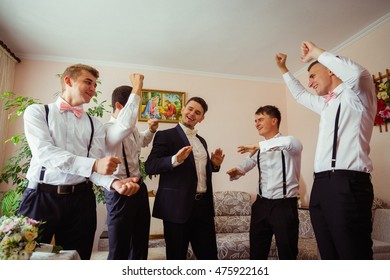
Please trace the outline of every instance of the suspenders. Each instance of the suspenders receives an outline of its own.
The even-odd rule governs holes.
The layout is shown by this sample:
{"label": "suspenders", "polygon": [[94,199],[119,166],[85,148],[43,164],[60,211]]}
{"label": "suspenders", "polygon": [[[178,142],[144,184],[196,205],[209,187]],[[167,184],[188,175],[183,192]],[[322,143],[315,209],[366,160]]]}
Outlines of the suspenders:
{"label": "suspenders", "polygon": [[130,173],[128,165],[128,163],[126,155],[124,145],[122,141],[122,150],[124,158],[126,171],[127,178],[131,177],[130,176]]}
{"label": "suspenders", "polygon": [[[92,141],[94,133],[94,127],[92,119],[88,113],[87,115],[90,121],[91,127],[91,134],[89,144],[88,146],[87,157],[89,157],[89,154],[92,143]],[[41,167],[40,178],[40,182],[43,182],[44,177],[46,168],[43,166]],[[49,112],[49,108],[47,104],[44,105],[46,116],[46,121],[48,126],[49,126],[48,117]],[[88,181],[88,178],[87,179]]]}
{"label": "suspenders", "polygon": [[[287,189],[286,180],[286,170],[285,157],[283,151],[281,151],[282,162],[283,176],[283,198],[286,198]],[[259,192],[260,196],[262,196],[261,185],[261,176],[260,159],[260,151],[258,151],[257,156],[257,163],[259,174]]]}
{"label": "suspenders", "polygon": [[337,114],[336,112],[335,125],[334,132],[333,147],[331,164],[331,168],[334,173],[336,163],[337,147],[338,130],[339,126],[339,121],[341,102],[338,107]]}

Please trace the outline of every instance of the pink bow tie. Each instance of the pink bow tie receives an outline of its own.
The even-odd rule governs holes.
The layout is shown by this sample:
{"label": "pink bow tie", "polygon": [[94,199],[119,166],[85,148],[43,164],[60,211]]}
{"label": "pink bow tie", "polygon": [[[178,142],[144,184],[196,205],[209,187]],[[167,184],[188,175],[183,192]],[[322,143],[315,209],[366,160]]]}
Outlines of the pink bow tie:
{"label": "pink bow tie", "polygon": [[325,100],[325,104],[327,104],[331,99],[336,98],[337,95],[332,92],[324,96]]}
{"label": "pink bow tie", "polygon": [[65,111],[72,111],[77,118],[81,118],[81,117],[83,113],[83,109],[81,108],[73,107],[66,103],[62,102],[60,105],[60,110]]}

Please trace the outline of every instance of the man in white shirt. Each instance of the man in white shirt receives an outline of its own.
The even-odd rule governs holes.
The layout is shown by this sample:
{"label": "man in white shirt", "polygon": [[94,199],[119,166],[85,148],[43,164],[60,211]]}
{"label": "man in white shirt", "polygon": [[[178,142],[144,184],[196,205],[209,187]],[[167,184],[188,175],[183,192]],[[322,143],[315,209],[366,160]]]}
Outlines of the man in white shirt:
{"label": "man in white shirt", "polygon": [[120,157],[121,163],[114,175],[120,178],[136,177],[141,179],[138,182],[140,189],[135,195],[128,197],[115,192],[105,191],[109,246],[109,252],[108,259],[113,260],[123,260],[127,259],[136,260],[146,260],[148,255],[148,249],[150,222],[150,213],[147,187],[142,180],[139,161],[140,159],[141,148],[146,146],[151,142],[158,127],[158,120],[154,119],[148,119],[149,129],[139,132],[136,126],[136,122],[138,117],[140,98],[144,77],[140,74],[132,74],[130,77],[133,87],[127,86],[121,86],[116,88],[112,94],[112,100],[113,114],[109,122],[105,124],[106,136],[107,155],[117,156]]}
{"label": "man in white shirt", "polygon": [[294,97],[299,103],[321,115],[314,167],[314,181],[310,201],[310,214],[320,253],[322,259],[373,259],[371,232],[372,231],[371,210],[373,199],[373,189],[370,173],[373,169],[371,160],[369,156],[370,149],[369,144],[371,138],[376,110],[376,97],[371,75],[366,69],[347,58],[336,56],[318,47],[310,41],[304,41],[301,45],[301,62],[308,62],[317,58],[308,68],[309,76],[309,87],[314,89],[318,95],[313,95],[304,88],[299,81],[290,74],[286,65],[286,55],[280,53],[276,55],[276,62],[283,75],[284,80]]}
{"label": "man in white shirt", "polygon": [[68,67],[64,72],[61,79],[62,93],[55,103],[44,106],[40,104],[32,104],[24,111],[24,121],[25,135],[32,153],[32,157],[29,169],[26,175],[29,181],[28,187],[25,191],[20,205],[19,214],[38,220],[44,221],[43,230],[40,235],[42,243],[50,243],[54,234],[57,244],[68,250],[77,250],[82,259],[90,259],[96,227],[96,201],[92,186],[92,182],[107,189],[128,196],[132,195],[138,191],[137,177],[119,180],[112,175],[120,161],[117,157],[105,157],[105,134],[103,125],[98,119],[91,117],[83,111],[83,104],[88,103],[95,94],[99,72],[91,66],[77,64]]}
{"label": "man in white shirt", "polygon": [[255,125],[258,132],[266,140],[260,141],[258,145],[247,145],[238,147],[238,151],[242,153],[247,152],[251,153],[245,160],[236,167],[226,172],[232,180],[236,180],[243,176],[257,165],[259,172],[259,182],[257,199],[252,206],[252,210],[250,228],[250,259],[267,259],[268,257],[273,235],[275,236],[279,259],[296,259],[298,252],[298,229],[299,223],[297,205],[297,195],[298,195],[301,160],[302,145],[299,140],[291,136],[282,136],[279,130],[281,119],[281,115],[279,109],[274,106],[268,105],[259,108],[255,114]]}

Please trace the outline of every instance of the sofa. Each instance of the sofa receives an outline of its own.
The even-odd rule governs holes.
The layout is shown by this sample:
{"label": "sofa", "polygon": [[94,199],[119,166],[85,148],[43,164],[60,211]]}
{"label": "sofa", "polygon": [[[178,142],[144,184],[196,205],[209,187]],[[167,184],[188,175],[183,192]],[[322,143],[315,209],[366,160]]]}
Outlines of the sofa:
{"label": "sofa", "polygon": [[[214,193],[215,217],[215,223],[218,254],[218,259],[223,260],[230,260],[249,259],[249,233],[251,210],[251,205],[256,197],[246,192],[238,191],[218,191]],[[298,259],[318,259],[316,243],[313,230],[311,226],[309,211],[306,209],[298,209],[300,222],[299,236],[299,250]],[[155,233],[151,237],[160,236],[162,238],[150,239],[150,247],[153,253],[157,252],[162,253],[157,249],[164,249],[165,244],[163,236]],[[273,239],[268,258],[270,260],[278,259],[277,249],[275,244],[275,240]],[[190,245],[187,254],[187,259],[196,259]],[[152,221],[152,228],[155,228]]]}
{"label": "sofa", "polygon": [[[214,193],[215,215],[215,222],[218,252],[218,259],[223,260],[230,260],[249,259],[249,233],[251,210],[251,205],[256,197],[246,192],[238,191],[218,191]],[[375,198],[373,205],[373,233],[372,231],[374,259],[390,259],[390,206],[380,199]],[[306,208],[298,208],[299,221],[298,260],[315,260],[320,258],[314,233],[311,223],[309,210]],[[165,242],[163,236],[163,230],[162,221],[158,219],[152,218],[149,246],[149,254],[148,259],[165,259]],[[104,251],[108,250],[107,232],[103,232],[99,241],[99,250]],[[273,239],[268,258],[270,260],[278,259],[276,244],[274,239]],[[187,255],[187,259],[196,259],[190,245]],[[154,197],[151,195],[150,200],[151,208],[153,205]],[[101,253],[99,255],[105,255]]]}

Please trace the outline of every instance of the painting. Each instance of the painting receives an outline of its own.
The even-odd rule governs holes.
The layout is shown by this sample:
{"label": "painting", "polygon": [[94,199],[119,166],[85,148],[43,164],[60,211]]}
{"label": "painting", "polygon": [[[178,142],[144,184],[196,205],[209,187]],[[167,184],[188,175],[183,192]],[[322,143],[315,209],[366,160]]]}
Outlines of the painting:
{"label": "painting", "polygon": [[176,123],[180,122],[181,118],[181,110],[185,103],[185,92],[169,91],[161,90],[143,89],[142,91],[139,112],[138,121],[146,121],[149,119],[153,118],[157,119],[161,122],[169,122]]}

